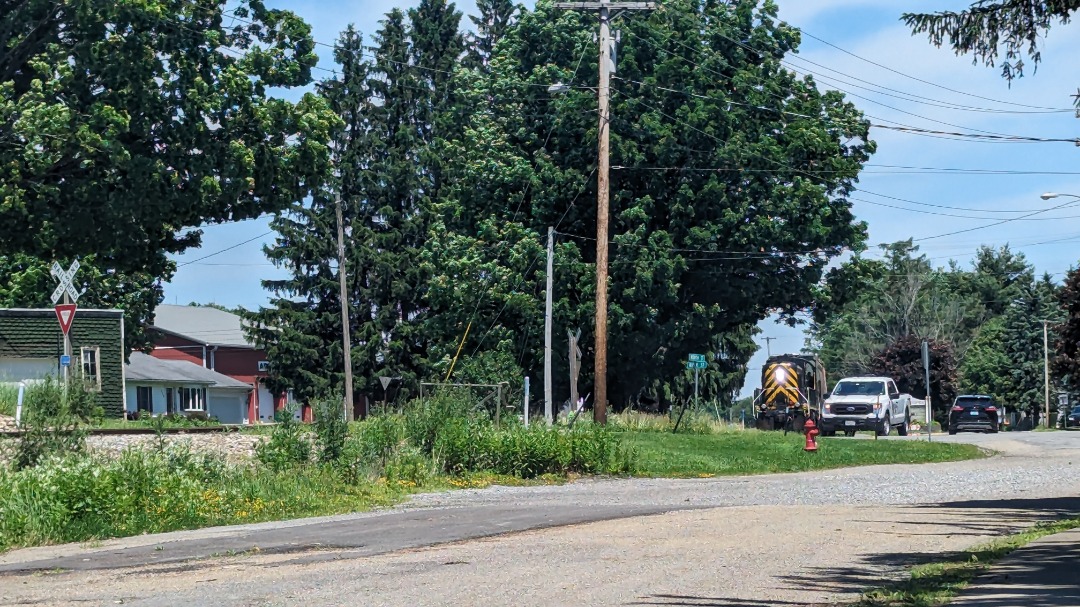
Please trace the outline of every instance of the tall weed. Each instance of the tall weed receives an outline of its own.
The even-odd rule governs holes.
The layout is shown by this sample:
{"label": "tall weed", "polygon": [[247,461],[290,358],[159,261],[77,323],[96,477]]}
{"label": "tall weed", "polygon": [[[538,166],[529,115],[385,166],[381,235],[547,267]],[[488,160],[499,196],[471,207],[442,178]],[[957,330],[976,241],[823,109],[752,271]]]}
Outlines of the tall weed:
{"label": "tall weed", "polygon": [[231,466],[220,457],[194,453],[181,447],[171,447],[162,452],[129,450],[116,457],[85,455],[50,460],[37,467],[18,471],[0,470],[0,550],[12,547],[171,531],[209,526],[353,511],[366,506],[388,503],[396,494],[376,485],[345,487],[323,467],[313,466],[293,469],[280,473],[267,469]]}
{"label": "tall weed", "polygon": [[332,463],[338,461],[342,457],[348,432],[348,425],[343,407],[343,399],[323,399],[315,404],[315,419],[316,445],[318,449],[318,460],[323,463]]}
{"label": "tall weed", "polygon": [[272,432],[270,440],[257,444],[255,451],[257,460],[274,471],[282,471],[303,464],[310,463],[312,456],[312,446],[307,436],[304,428],[295,418],[295,407],[290,407],[275,413],[277,423]]}

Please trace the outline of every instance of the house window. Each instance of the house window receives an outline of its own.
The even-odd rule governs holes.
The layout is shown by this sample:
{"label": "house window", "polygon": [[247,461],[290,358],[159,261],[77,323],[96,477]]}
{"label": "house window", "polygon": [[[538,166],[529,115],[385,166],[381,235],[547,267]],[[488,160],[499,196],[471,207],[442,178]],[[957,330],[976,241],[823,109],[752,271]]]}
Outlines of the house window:
{"label": "house window", "polygon": [[93,391],[101,391],[100,362],[100,348],[96,346],[81,348],[82,372],[83,379],[89,389]]}
{"label": "house window", "polygon": [[153,387],[136,387],[136,396],[137,410],[140,411],[153,412]]}
{"label": "house window", "polygon": [[269,362],[267,361],[259,361],[258,364],[258,371],[261,372],[267,372],[269,369]]}
{"label": "house window", "polygon": [[184,411],[205,411],[205,389],[199,388],[179,388],[180,404],[180,408]]}
{"label": "house window", "polygon": [[165,389],[166,401],[166,413],[169,414],[175,413],[176,402],[174,396],[174,389],[170,387]]}

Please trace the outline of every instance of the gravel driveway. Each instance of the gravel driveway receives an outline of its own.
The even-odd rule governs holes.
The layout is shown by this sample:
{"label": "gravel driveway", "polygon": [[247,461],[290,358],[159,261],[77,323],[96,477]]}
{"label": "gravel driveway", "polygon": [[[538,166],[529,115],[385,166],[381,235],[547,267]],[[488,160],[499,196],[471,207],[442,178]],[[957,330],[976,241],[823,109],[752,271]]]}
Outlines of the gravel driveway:
{"label": "gravel driveway", "polygon": [[[949,437],[998,449],[1003,455],[979,461],[917,466],[889,466],[750,478],[683,480],[592,480],[559,487],[500,488],[424,495],[390,512],[350,516],[317,523],[300,522],[119,540],[93,549],[68,546],[15,552],[0,557],[0,569],[38,568],[39,573],[0,573],[0,604],[267,605],[673,605],[745,607],[823,605],[854,598],[868,586],[903,576],[909,566],[1059,514],[1080,515],[1080,432]],[[261,551],[241,556],[156,563],[139,548],[169,554],[200,539],[208,543],[249,542]],[[39,572],[46,562],[104,562],[125,555],[143,554],[142,561],[53,574]],[[534,517],[538,527],[572,521],[578,524],[499,535],[489,531],[505,521],[523,521],[524,529]],[[450,543],[428,548],[409,539],[418,537]],[[284,546],[284,530],[300,541]],[[598,522],[579,513],[605,512]]]}

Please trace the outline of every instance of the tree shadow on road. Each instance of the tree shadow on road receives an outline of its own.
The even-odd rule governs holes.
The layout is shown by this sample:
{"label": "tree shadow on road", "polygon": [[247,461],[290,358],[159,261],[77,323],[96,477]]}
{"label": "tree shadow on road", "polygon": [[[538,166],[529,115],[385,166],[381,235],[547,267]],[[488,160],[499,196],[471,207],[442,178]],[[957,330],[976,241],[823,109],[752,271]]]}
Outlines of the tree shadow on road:
{"label": "tree shadow on road", "polygon": [[[947,593],[953,591],[986,570],[986,565],[1001,558],[1016,547],[1005,537],[1032,526],[1052,524],[1063,519],[1080,518],[1080,497],[998,500],[971,500],[919,506],[938,509],[935,514],[947,514],[953,521],[914,522],[908,521],[878,521],[889,524],[934,529],[935,533],[911,533],[906,529],[893,532],[901,534],[928,535],[971,535],[973,545],[978,537],[997,536],[998,541],[959,551],[878,553],[864,557],[859,565],[840,568],[810,568],[782,578],[789,588],[833,594],[862,594],[873,588],[872,595],[882,600],[877,604],[892,605],[885,598]],[[1054,566],[1058,561],[1047,554],[1041,554],[1044,563],[1037,566]],[[918,577],[911,576],[911,570],[921,565],[928,566],[919,568]],[[1080,559],[1080,549],[1066,558]],[[1034,607],[1037,603],[1024,602],[1030,607]]]}
{"label": "tree shadow on road", "polygon": [[799,607],[828,607],[827,603],[812,603],[775,600],[752,600],[733,598],[711,597],[665,594],[657,594],[643,597],[636,601],[624,604],[631,606],[659,606],[682,607]]}

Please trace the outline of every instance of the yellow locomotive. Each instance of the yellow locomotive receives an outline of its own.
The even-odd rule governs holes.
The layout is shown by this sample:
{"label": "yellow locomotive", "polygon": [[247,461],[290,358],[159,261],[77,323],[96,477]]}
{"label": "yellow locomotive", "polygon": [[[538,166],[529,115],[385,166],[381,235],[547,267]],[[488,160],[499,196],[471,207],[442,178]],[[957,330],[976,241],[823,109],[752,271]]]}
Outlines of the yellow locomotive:
{"label": "yellow locomotive", "polygon": [[806,419],[812,419],[817,422],[827,390],[825,369],[819,358],[812,354],[787,354],[770,357],[762,367],[761,386],[755,393],[755,403],[757,410],[756,427],[762,430],[776,430],[781,429],[801,432]]}

